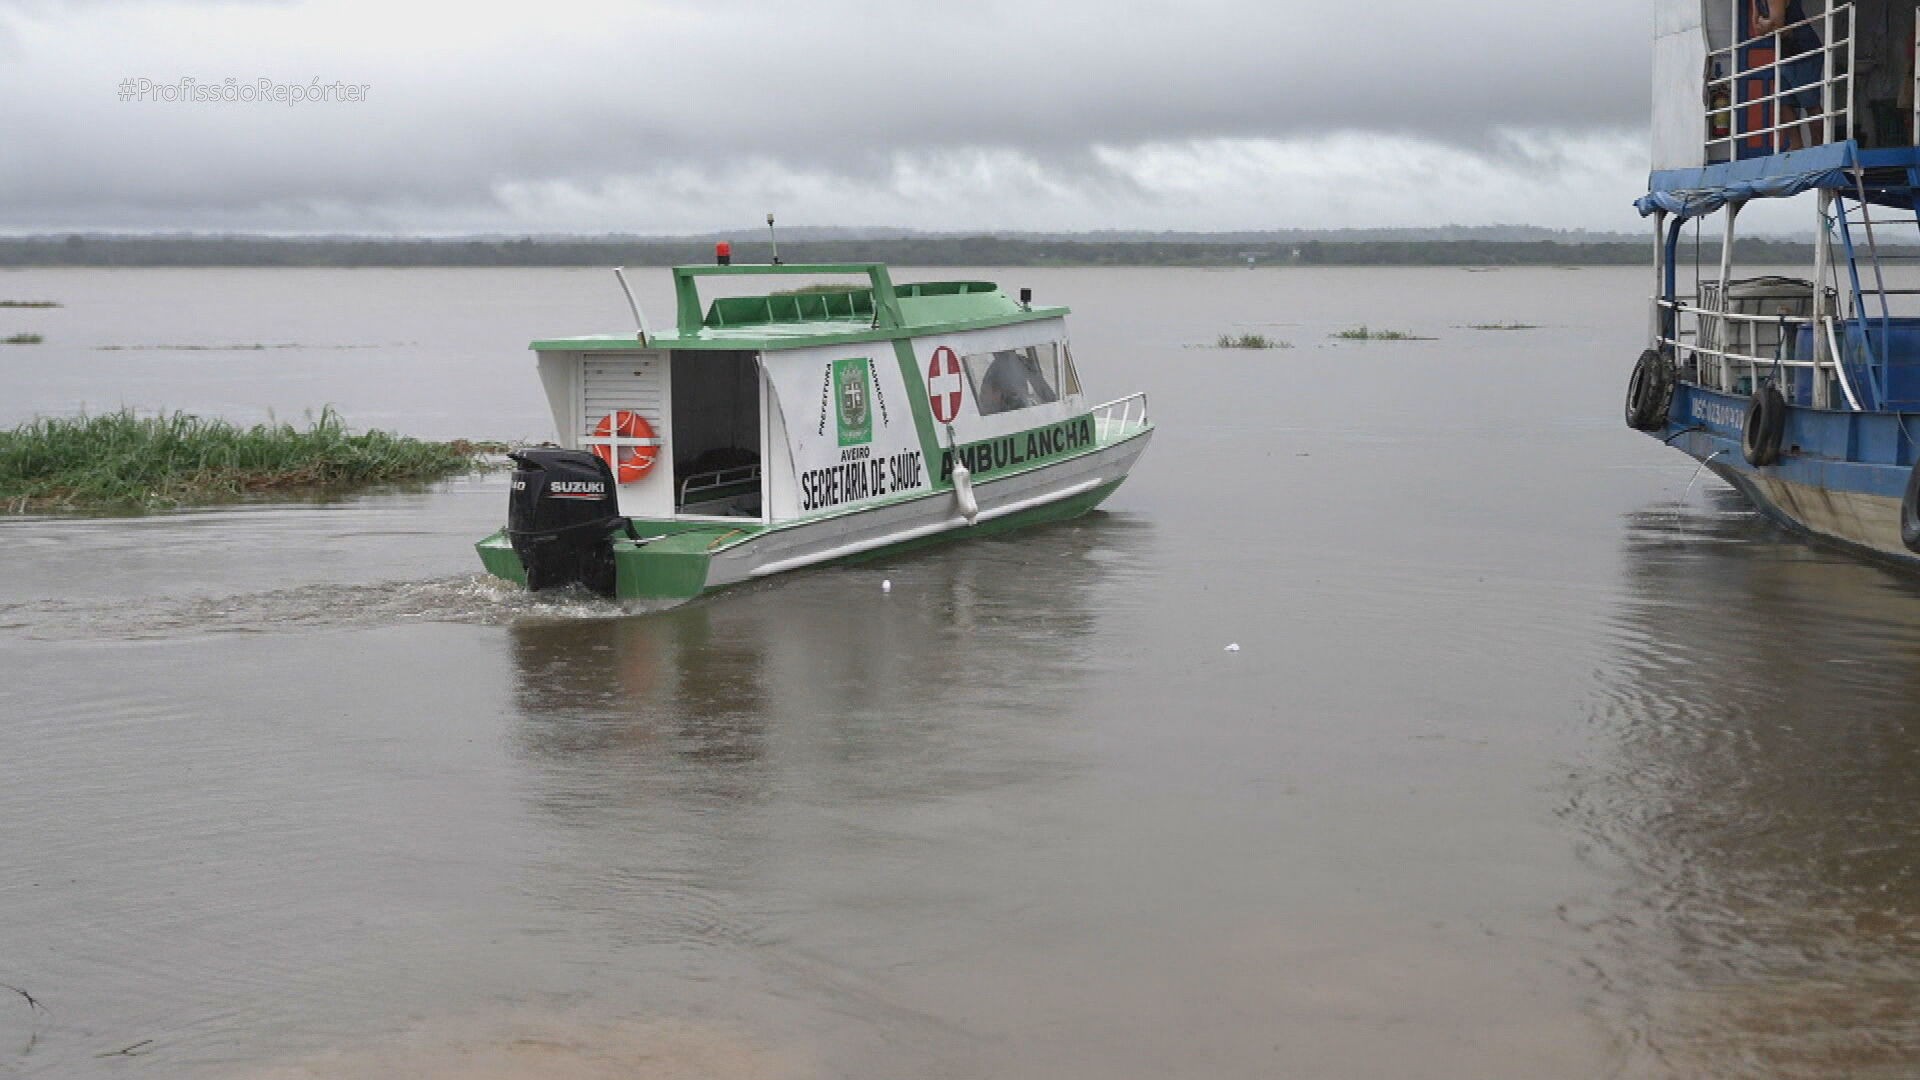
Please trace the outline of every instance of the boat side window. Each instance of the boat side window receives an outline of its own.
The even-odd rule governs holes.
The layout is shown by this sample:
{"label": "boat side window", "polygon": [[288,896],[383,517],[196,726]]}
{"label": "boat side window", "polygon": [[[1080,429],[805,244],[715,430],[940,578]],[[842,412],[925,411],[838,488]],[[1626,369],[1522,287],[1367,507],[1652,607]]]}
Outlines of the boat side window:
{"label": "boat side window", "polygon": [[1083,391],[1071,353],[1070,346],[1063,343],[1059,346],[1062,359],[1063,395],[1069,397],[1081,395]]}
{"label": "boat side window", "polygon": [[1055,342],[1043,345],[966,355],[963,361],[981,415],[991,415],[1059,401],[1059,351]]}

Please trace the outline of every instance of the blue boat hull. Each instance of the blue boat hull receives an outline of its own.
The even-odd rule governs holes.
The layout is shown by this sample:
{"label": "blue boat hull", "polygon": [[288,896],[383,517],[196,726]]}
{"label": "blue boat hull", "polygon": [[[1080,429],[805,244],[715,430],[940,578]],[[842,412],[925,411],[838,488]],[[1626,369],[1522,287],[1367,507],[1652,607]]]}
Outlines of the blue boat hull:
{"label": "blue boat hull", "polygon": [[1907,432],[1920,433],[1920,414],[1816,409],[1797,406],[1788,407],[1779,463],[1765,467],[1752,467],[1741,453],[1741,429],[1748,398],[1684,383],[1677,387],[1667,427],[1652,434],[1695,458],[1747,497],[1765,515],[1789,529],[1892,564],[1920,570],[1920,555],[1907,548],[1901,539],[1901,505],[1913,466],[1914,443]]}

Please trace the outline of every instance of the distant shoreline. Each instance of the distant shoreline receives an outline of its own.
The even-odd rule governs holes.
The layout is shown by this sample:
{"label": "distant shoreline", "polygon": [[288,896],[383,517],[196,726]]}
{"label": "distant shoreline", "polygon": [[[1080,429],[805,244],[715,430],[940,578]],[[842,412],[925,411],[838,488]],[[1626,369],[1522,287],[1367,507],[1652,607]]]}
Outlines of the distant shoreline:
{"label": "distant shoreline", "polygon": [[[1308,239],[1075,239],[1029,236],[892,236],[782,239],[782,257],[789,262],[883,262],[901,266],[1124,267],[1365,266],[1537,267],[1548,266],[1645,266],[1650,264],[1652,241]],[[0,267],[598,267],[614,265],[649,267],[702,263],[712,259],[712,239],[495,238],[417,239],[331,237],[314,239],[252,236],[184,236],[73,235],[0,238]],[[1811,243],[1756,238],[1739,242],[1737,256],[1743,265],[1813,265]],[[743,263],[768,261],[771,253],[766,242],[734,242],[734,260]],[[1700,260],[1718,264],[1719,245],[1701,245]],[[1682,263],[1696,261],[1691,245],[1681,248]]]}

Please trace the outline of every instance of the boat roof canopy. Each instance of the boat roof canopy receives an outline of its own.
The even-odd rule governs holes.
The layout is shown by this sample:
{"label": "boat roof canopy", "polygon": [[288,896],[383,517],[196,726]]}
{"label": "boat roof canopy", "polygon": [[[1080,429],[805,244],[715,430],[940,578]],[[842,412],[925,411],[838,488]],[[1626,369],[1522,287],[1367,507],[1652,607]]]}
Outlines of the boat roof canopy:
{"label": "boat roof canopy", "polygon": [[1730,202],[1742,202],[1756,198],[1787,198],[1818,188],[1856,194],[1863,191],[1870,202],[1910,208],[1916,188],[1915,170],[1920,170],[1920,150],[1908,147],[1864,151],[1852,140],[1761,157],[1690,168],[1654,171],[1649,178],[1649,192],[1634,203],[1643,217],[1662,212],[1684,219],[1711,214]]}
{"label": "boat roof canopy", "polygon": [[[995,283],[982,281],[944,281],[893,285],[887,267],[878,263],[840,264],[705,265],[675,267],[676,329],[648,335],[646,347],[719,351],[784,349],[840,342],[880,340],[1057,318],[1067,315],[1068,308],[1025,306],[1006,296]],[[867,276],[867,286],[814,286],[759,295],[716,298],[703,309],[697,287],[698,278],[768,275]],[[575,350],[595,351],[632,350],[639,345],[633,332],[537,340],[530,347],[540,351]]]}

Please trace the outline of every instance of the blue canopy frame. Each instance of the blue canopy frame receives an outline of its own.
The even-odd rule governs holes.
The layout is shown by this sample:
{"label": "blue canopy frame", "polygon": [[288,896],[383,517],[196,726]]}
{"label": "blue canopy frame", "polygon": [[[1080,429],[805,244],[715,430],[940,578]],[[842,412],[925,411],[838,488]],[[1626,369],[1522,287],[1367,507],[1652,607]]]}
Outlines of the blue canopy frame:
{"label": "blue canopy frame", "polygon": [[1853,140],[1761,157],[1699,167],[1654,171],[1649,178],[1648,193],[1634,202],[1642,217],[1664,212],[1682,220],[1709,215],[1731,202],[1742,202],[1755,198],[1787,198],[1820,188],[1855,194],[1864,186],[1868,201],[1912,210],[1915,190],[1920,184],[1920,148],[1861,150]]}
{"label": "blue canopy frame", "polygon": [[[1755,158],[1692,168],[1654,171],[1649,178],[1649,192],[1634,203],[1642,216],[1665,215],[1665,228],[1661,237],[1664,297],[1670,302],[1677,294],[1677,254],[1682,226],[1727,206],[1758,198],[1789,198],[1816,189],[1832,191],[1837,197],[1897,208],[1910,214],[1920,211],[1920,147],[1862,150],[1856,142],[1848,141]],[[1866,314],[1868,290],[1864,289],[1847,214],[1843,211],[1827,220],[1837,229],[1856,311],[1861,317],[1848,320],[1842,354],[1835,361],[1858,370],[1867,412],[1888,407],[1891,388],[1887,364],[1895,327],[1883,292],[1878,319]],[[1675,336],[1676,313],[1668,306],[1660,315],[1660,334],[1668,339]]]}

